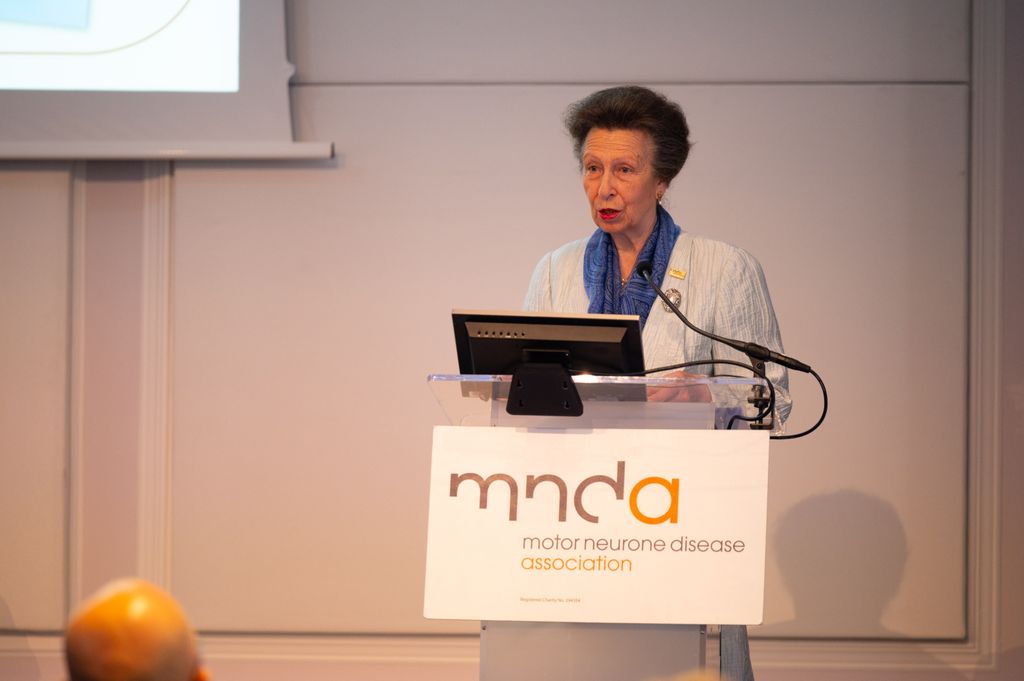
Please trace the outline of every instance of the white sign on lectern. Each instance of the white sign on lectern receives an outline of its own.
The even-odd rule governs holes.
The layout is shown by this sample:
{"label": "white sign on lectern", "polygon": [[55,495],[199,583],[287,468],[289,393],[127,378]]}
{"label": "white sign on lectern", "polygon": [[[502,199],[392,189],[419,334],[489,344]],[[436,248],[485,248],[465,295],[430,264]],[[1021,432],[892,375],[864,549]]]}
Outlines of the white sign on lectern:
{"label": "white sign on lectern", "polygon": [[551,622],[609,622],[665,624],[758,624],[763,616],[764,573],[769,440],[767,432],[633,429],[548,430],[502,427],[438,427],[434,429],[431,475],[424,613],[427,618]]}

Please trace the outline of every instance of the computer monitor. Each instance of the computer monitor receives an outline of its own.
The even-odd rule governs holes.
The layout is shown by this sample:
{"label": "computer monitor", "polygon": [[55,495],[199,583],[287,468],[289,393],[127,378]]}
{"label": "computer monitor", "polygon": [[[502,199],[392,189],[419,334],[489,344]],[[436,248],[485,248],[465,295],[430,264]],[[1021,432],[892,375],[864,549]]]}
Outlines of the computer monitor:
{"label": "computer monitor", "polygon": [[527,312],[510,312],[453,310],[452,314],[460,374],[513,375],[522,365],[553,364],[564,366],[570,374],[627,374],[644,371],[644,364],[639,317],[635,315],[578,314]]}

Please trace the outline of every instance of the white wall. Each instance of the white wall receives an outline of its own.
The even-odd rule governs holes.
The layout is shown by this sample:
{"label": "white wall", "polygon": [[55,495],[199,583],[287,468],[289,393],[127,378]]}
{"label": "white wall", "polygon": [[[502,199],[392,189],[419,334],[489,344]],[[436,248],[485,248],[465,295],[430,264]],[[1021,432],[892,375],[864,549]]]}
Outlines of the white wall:
{"label": "white wall", "polygon": [[0,571],[0,628],[48,629],[58,625],[65,607],[64,590],[65,552],[64,535],[66,490],[63,478],[66,458],[67,414],[69,279],[69,220],[70,188],[68,164],[3,164],[0,168],[0,204],[3,215],[0,242],[0,358],[0,425],[0,535],[4,548]]}
{"label": "white wall", "polygon": [[[419,614],[424,505],[430,427],[442,417],[423,383],[429,371],[454,371],[450,307],[517,307],[533,264],[545,250],[592,231],[559,116],[565,105],[588,90],[577,86],[317,86],[298,90],[302,137],[334,140],[344,155],[336,167],[289,169],[177,165],[175,189],[175,464],[174,497],[192,500],[175,508],[173,577],[204,626],[213,629],[468,631],[468,625],[423,621]],[[776,634],[874,636],[891,631],[929,639],[963,635],[963,564],[943,558],[963,554],[965,405],[966,100],[963,87],[797,86],[671,86],[663,89],[689,108],[697,144],[691,164],[671,189],[668,204],[688,229],[726,239],[759,253],[767,269],[789,349],[821,370],[833,392],[831,421],[818,438],[774,447],[772,510],[774,531],[801,499],[853,489],[866,496],[820,496],[815,514],[860,514],[858,503],[889,506],[893,527],[877,527],[824,552],[802,539],[784,558],[791,582],[809,587],[825,560],[864,561],[866,545],[884,554],[863,564],[902,584],[887,615],[853,608],[865,594],[829,588],[812,611],[793,613],[793,597],[773,566],[767,617]],[[793,427],[813,423],[819,401],[808,381],[795,391],[802,404]],[[302,574],[278,599],[254,599],[262,584]],[[363,584],[332,603],[321,600],[322,584]],[[885,543],[902,533],[912,538],[905,558]],[[374,577],[396,552],[410,559],[386,567],[392,583]],[[260,561],[269,540],[283,551],[277,561]],[[382,340],[368,352],[362,332]],[[808,552],[814,554],[814,569],[798,567]],[[361,524],[340,522],[372,509]],[[266,505],[267,496],[303,504]],[[833,563],[829,580],[847,569]],[[398,410],[404,428],[391,427]]]}
{"label": "white wall", "polygon": [[[67,604],[110,576],[134,571],[170,585],[206,633],[204,643],[218,678],[475,678],[475,625],[420,618],[429,427],[443,418],[423,383],[427,372],[455,369],[447,314],[451,307],[516,307],[533,264],[545,250],[591,231],[560,117],[565,105],[608,81],[651,82],[685,106],[698,145],[670,193],[668,207],[685,228],[736,243],[755,253],[765,266],[789,352],[813,363],[829,382],[833,400],[829,423],[814,438],[773,448],[766,627],[753,631],[759,678],[854,678],[865,667],[872,678],[909,678],[900,667],[956,676],[952,666],[984,665],[996,633],[979,621],[996,615],[977,600],[978,576],[965,574],[966,565],[991,569],[972,471],[989,460],[970,438],[983,425],[969,420],[973,322],[970,201],[970,22],[965,2],[670,3],[545,5],[376,3],[371,6],[311,1],[289,4],[290,46],[299,73],[292,100],[300,140],[334,140],[340,158],[325,164],[195,164],[79,167],[6,165],[0,178],[3,223],[0,261],[17,286],[50,294],[2,298],[2,326],[19,330],[0,356],[5,375],[24,367],[26,354],[46,352],[47,381],[26,372],[0,390],[7,406],[42,383],[32,418],[0,421],[4,486],[3,517],[29,520],[0,526],[18,561],[0,560],[0,597],[9,610],[0,662],[19,679],[50,678],[59,667],[54,637],[29,633],[60,630]],[[814,421],[815,390],[796,378],[793,428]],[[53,305],[71,313],[31,324]],[[47,513],[28,515],[39,497]]]}

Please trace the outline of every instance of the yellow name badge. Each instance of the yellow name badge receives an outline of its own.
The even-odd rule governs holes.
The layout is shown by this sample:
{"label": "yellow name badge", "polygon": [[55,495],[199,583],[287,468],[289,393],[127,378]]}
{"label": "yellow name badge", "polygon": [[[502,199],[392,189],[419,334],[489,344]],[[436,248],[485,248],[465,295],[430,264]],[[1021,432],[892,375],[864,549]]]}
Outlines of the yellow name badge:
{"label": "yellow name badge", "polygon": [[669,269],[669,276],[681,280],[685,279],[686,274],[686,270],[674,269]]}

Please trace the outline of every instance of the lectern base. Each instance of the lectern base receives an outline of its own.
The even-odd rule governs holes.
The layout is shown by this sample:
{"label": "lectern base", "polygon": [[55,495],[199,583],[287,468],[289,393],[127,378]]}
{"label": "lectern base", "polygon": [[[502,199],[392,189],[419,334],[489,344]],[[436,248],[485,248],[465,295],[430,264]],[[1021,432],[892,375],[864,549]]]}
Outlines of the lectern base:
{"label": "lectern base", "polygon": [[719,661],[707,659],[707,639],[705,626],[686,625],[555,623],[489,621],[481,623],[480,681],[564,681],[568,679],[585,679],[589,681],[642,681],[710,667],[717,671]]}

